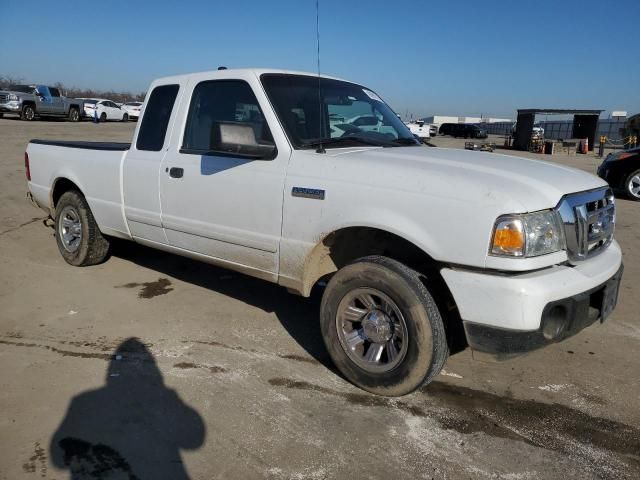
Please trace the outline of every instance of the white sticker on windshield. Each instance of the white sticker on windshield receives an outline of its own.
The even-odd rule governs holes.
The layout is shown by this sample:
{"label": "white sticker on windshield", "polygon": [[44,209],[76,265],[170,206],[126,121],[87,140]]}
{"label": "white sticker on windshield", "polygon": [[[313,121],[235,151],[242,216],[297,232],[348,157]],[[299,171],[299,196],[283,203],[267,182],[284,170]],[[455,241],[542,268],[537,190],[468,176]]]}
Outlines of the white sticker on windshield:
{"label": "white sticker on windshield", "polygon": [[370,98],[374,100],[382,102],[381,98],[371,91],[366,89],[363,89],[363,92]]}

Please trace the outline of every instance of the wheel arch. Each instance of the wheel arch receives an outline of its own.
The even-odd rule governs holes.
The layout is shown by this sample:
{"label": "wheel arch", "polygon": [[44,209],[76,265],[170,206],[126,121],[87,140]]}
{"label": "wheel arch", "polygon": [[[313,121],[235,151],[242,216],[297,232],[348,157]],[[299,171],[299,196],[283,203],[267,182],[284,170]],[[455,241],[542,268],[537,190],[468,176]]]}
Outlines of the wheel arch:
{"label": "wheel arch", "polygon": [[326,234],[322,238],[311,250],[305,261],[303,275],[303,295],[307,295],[316,283],[345,265],[358,258],[370,255],[380,255],[395,259],[419,271],[437,268],[438,262],[427,252],[405,237],[387,229],[362,225],[355,225],[340,228]]}
{"label": "wheel arch", "polygon": [[53,216],[55,211],[57,204],[61,196],[68,191],[73,190],[77,191],[84,196],[83,190],[79,187],[78,183],[65,176],[61,176],[56,178],[52,184],[51,192],[50,197],[50,209]]}
{"label": "wheel arch", "polygon": [[463,350],[467,345],[463,325],[453,296],[440,272],[443,265],[428,252],[406,237],[382,228],[366,226],[351,226],[338,229],[324,236],[313,248],[305,261],[301,290],[302,296],[309,296],[313,288],[321,282],[326,281],[341,268],[356,259],[372,255],[380,255],[394,259],[420,273],[422,281],[431,293],[443,319],[450,350],[454,353]]}

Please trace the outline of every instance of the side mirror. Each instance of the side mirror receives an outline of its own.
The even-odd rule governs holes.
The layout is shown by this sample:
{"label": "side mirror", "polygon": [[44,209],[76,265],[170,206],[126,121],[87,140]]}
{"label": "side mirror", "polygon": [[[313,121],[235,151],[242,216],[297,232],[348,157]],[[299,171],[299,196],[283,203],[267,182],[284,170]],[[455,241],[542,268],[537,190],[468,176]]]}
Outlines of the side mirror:
{"label": "side mirror", "polygon": [[276,146],[272,143],[258,143],[255,137],[255,133],[253,127],[249,125],[237,123],[219,123],[220,142],[219,146],[221,151],[232,153],[258,160],[271,160],[275,157],[276,151]]}

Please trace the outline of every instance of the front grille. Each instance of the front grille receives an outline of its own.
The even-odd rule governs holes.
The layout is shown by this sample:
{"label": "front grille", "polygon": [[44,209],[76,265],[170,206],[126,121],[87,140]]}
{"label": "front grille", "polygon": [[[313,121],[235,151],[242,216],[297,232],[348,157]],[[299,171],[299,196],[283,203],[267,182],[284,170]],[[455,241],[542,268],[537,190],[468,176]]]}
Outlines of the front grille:
{"label": "front grille", "polygon": [[612,191],[608,188],[568,195],[563,198],[557,208],[563,221],[568,257],[571,263],[582,261],[604,251],[612,241],[615,224],[615,201]]}
{"label": "front grille", "polygon": [[8,100],[8,94],[0,94],[0,103],[6,103]]}

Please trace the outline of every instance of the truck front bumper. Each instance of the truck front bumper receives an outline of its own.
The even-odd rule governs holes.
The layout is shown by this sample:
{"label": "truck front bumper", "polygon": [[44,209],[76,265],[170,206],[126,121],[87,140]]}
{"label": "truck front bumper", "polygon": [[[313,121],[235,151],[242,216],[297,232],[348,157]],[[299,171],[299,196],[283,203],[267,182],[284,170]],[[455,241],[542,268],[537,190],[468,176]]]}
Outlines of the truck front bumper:
{"label": "truck front bumper", "polygon": [[5,113],[20,113],[21,107],[21,106],[19,101],[11,101],[4,103],[0,103],[0,112]]}
{"label": "truck front bumper", "polygon": [[567,338],[599,320],[604,321],[614,308],[617,301],[618,288],[623,271],[621,250],[615,240],[605,251],[577,266],[559,265],[537,271],[519,274],[493,274],[446,268],[441,272],[456,302],[464,325],[468,343],[474,350],[501,355],[524,353]]}

